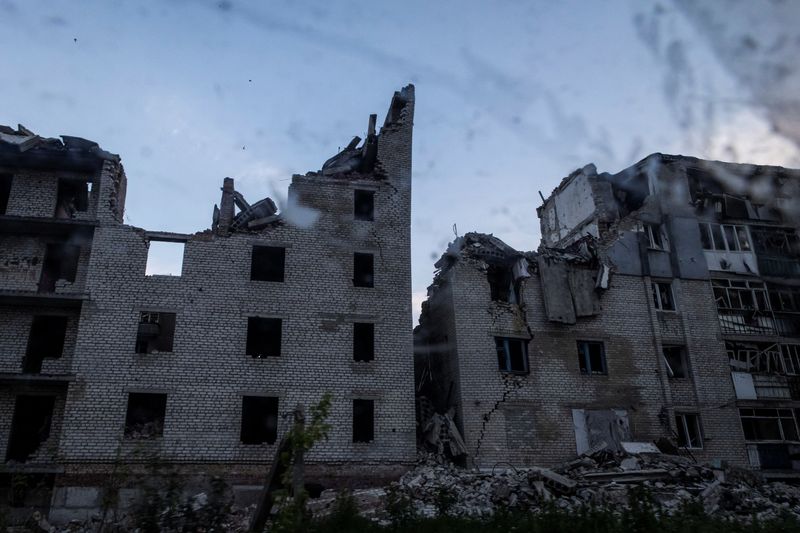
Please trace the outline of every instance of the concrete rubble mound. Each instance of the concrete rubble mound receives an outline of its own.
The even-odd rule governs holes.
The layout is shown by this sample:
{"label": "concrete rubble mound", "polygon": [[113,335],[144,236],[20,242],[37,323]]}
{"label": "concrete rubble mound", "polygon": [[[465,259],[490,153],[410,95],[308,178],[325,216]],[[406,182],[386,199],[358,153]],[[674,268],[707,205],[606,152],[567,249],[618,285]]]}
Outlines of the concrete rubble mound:
{"label": "concrete rubble mound", "polygon": [[[699,503],[709,515],[737,521],[768,520],[787,513],[800,519],[800,487],[778,482],[764,482],[759,475],[747,470],[698,464],[688,457],[651,453],[635,454],[602,450],[591,455],[584,455],[557,468],[506,468],[502,463],[489,470],[473,470],[460,468],[448,462],[439,462],[433,454],[422,457],[418,466],[384,489],[354,490],[353,496],[363,515],[379,519],[384,515],[383,505],[385,492],[396,492],[409,498],[418,514],[425,517],[438,516],[443,498],[450,500],[448,514],[474,517],[489,516],[500,510],[536,512],[552,506],[568,511],[576,511],[585,506],[594,506],[618,512],[629,507],[630,490],[646,490],[652,498],[657,512],[668,514],[678,513],[685,504]],[[320,499],[312,500],[312,508],[323,515],[335,497],[334,491],[325,491]]]}

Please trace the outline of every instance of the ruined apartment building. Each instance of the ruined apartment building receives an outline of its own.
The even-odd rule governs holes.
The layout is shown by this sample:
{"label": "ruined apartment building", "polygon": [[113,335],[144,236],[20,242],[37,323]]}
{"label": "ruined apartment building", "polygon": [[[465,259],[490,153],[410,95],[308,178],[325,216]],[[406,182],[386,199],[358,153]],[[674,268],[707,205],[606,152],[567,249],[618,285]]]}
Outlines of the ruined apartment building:
{"label": "ruined apartment building", "polygon": [[592,164],[567,176],[538,210],[543,240],[538,252],[518,252],[491,235],[468,234],[455,240],[441,259],[416,332],[416,370],[425,398],[420,398],[420,410],[429,416],[425,439],[477,466],[489,467],[505,460],[517,465],[554,464],[591,449],[630,447],[626,442],[656,443],[703,461],[721,460],[758,469],[777,477],[800,471],[800,245],[797,234],[800,200],[800,171],[775,167],[719,163],[687,157],[654,154],[618,174],[597,173]]}
{"label": "ruined apartment building", "polygon": [[[98,506],[110,470],[155,456],[186,474],[222,474],[242,498],[259,489],[296,404],[315,405],[326,391],[332,393],[329,439],[315,447],[308,458],[308,474],[318,480],[392,477],[415,459],[410,269],[411,146],[415,87],[409,86],[395,94],[382,128],[376,133],[373,114],[363,145],[358,137],[317,171],[293,176],[286,210],[280,213],[268,197],[250,205],[226,177],[211,229],[188,235],[150,231],[122,224],[127,180],[118,157],[81,138],[44,139],[23,128],[0,127],[0,449],[5,459],[1,474],[6,492],[14,474],[38,475],[35,485],[55,486],[53,491],[13,494],[14,505],[52,505],[51,519],[82,518]],[[145,275],[149,244],[164,241],[184,248],[181,275]]]}

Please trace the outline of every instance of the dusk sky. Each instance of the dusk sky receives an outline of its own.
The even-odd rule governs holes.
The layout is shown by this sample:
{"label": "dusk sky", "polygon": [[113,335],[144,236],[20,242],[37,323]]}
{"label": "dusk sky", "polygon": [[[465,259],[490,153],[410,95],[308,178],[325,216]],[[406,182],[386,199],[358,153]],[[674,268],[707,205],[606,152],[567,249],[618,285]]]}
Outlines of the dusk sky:
{"label": "dusk sky", "polygon": [[402,2],[320,1],[300,2],[188,1],[0,1],[0,124],[22,124],[43,137],[82,136],[121,156],[129,180],[125,222],[152,230],[192,233],[209,227],[223,177],[234,177],[237,189],[252,203],[266,196],[283,203],[292,174],[316,170],[355,135],[364,136],[369,113],[377,113],[381,124],[393,92],[410,82],[416,85],[412,226],[412,268],[415,314],[433,277],[433,264],[457,232],[491,232],[518,249],[534,250],[540,241],[536,208],[566,174],[592,161],[600,171],[617,172],[653,152],[677,153],[705,158],[800,167],[796,122],[800,48],[800,2],[580,1],[408,1]]}

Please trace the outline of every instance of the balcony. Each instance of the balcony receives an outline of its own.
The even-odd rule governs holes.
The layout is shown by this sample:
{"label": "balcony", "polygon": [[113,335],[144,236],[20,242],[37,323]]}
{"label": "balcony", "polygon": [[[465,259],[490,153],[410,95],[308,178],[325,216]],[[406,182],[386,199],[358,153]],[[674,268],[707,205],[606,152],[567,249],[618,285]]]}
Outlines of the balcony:
{"label": "balcony", "polygon": [[781,313],[763,310],[719,309],[718,314],[722,334],[756,336],[767,336],[800,337],[800,313]]}
{"label": "balcony", "polygon": [[800,260],[796,258],[790,258],[779,256],[773,256],[758,254],[757,259],[759,271],[761,275],[768,276],[794,278],[800,277]]}

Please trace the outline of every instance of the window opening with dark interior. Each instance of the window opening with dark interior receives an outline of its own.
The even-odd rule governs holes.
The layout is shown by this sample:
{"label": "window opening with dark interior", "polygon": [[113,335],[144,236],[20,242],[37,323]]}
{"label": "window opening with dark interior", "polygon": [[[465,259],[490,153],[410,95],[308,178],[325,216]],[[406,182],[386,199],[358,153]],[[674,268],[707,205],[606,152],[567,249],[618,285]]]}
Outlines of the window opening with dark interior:
{"label": "window opening with dark interior", "polygon": [[652,282],[653,299],[655,308],[664,311],[672,311],[676,310],[675,302],[672,291],[671,283],[667,282]]}
{"label": "window opening with dark interior", "polygon": [[374,360],[374,323],[353,323],[353,359],[356,361],[370,361]]}
{"label": "window opening with dark interior", "polygon": [[9,174],[0,174],[0,215],[6,214],[9,201],[10,197],[11,187],[13,177]]}
{"label": "window opening with dark interior", "polygon": [[252,250],[251,267],[251,280],[260,281],[264,281],[283,282],[285,275],[285,248],[281,247],[265,246],[254,246]]}
{"label": "window opening with dark interior", "polygon": [[354,273],[353,284],[357,287],[374,287],[374,256],[370,253],[354,253]]}
{"label": "window opening with dark interior", "polygon": [[88,208],[89,192],[90,190],[88,181],[68,179],[58,179],[56,209],[54,214],[55,218],[66,219],[73,218],[77,212],[86,212]]}
{"label": "window opening with dark interior", "polygon": [[684,378],[688,377],[688,367],[685,348],[681,346],[663,346],[663,357],[667,372],[668,378]]}
{"label": "window opening with dark interior", "polygon": [[277,357],[281,355],[281,345],[282,323],[281,318],[248,317],[246,353],[254,358]]}
{"label": "window opening with dark interior", "polygon": [[59,359],[63,353],[68,320],[67,316],[38,315],[33,317],[27,348],[26,355],[23,361],[23,373],[41,373],[43,359]]}
{"label": "window opening with dark interior", "polygon": [[129,393],[124,434],[126,438],[137,439],[148,439],[163,436],[167,399],[167,395],[158,393]]}
{"label": "window opening with dark interior", "polygon": [[578,341],[579,366],[582,374],[607,374],[606,360],[603,342],[587,341]]}
{"label": "window opening with dark interior", "polygon": [[651,224],[646,224],[645,226],[650,248],[660,250],[667,250],[668,248],[665,237],[663,233],[661,225]]}
{"label": "window opening with dark interior", "polygon": [[528,362],[528,343],[527,339],[499,337],[495,337],[495,342],[498,361],[498,368],[502,372],[521,374],[528,373],[529,369]]}
{"label": "window opening with dark interior", "polygon": [[57,280],[64,280],[71,283],[75,282],[80,254],[80,247],[63,243],[47,243],[38,290],[40,292],[54,292]]}
{"label": "window opening with dark interior", "polygon": [[144,311],[140,313],[140,319],[137,332],[136,353],[145,354],[151,353],[156,351],[161,352],[172,352],[174,337],[176,317],[176,313],[163,312]]}
{"label": "window opening with dark interior", "polygon": [[361,190],[357,189],[354,192],[354,216],[355,220],[370,221],[374,221],[374,191]]}
{"label": "window opening with dark interior", "polygon": [[240,439],[243,444],[274,444],[277,437],[278,413],[278,397],[244,396],[242,400],[242,410]]}
{"label": "window opening with dark interior", "polygon": [[678,435],[678,446],[686,448],[703,448],[703,442],[700,424],[699,415],[695,413],[676,413],[675,418]]}
{"label": "window opening with dark interior", "polygon": [[520,303],[520,280],[515,281],[511,266],[502,264],[493,264],[488,267],[487,273],[487,277],[490,287],[491,301],[506,302],[516,304]]}
{"label": "window opening with dark interior", "polygon": [[353,442],[370,442],[374,440],[374,401],[363,399],[353,399]]}
{"label": "window opening with dark interior", "polygon": [[6,455],[6,461],[24,462],[30,458],[50,436],[52,418],[55,401],[55,396],[49,395],[18,395],[16,399],[11,424],[11,428]]}

